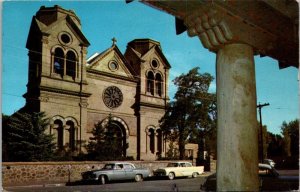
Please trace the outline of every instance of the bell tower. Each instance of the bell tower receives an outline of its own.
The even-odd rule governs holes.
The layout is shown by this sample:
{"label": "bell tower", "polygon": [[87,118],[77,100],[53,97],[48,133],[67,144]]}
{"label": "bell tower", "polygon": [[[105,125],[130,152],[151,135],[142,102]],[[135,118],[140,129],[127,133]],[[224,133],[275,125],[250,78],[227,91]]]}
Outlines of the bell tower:
{"label": "bell tower", "polygon": [[80,21],[73,11],[64,9],[58,6],[50,7],[45,7],[43,5],[32,19],[26,46],[28,50],[29,62],[27,93],[23,95],[26,100],[26,104],[23,110],[30,112],[45,112],[50,120],[49,133],[55,135],[57,149],[62,152],[67,151],[73,153],[77,153],[82,151],[86,133],[84,129],[87,121],[87,115],[88,97],[92,94],[87,92],[88,83],[86,77],[86,62],[87,48],[90,44],[81,31],[81,26]]}
{"label": "bell tower", "polygon": [[48,7],[42,6],[33,18],[31,24],[26,46],[28,50],[29,62],[29,66],[27,92],[24,96],[26,99],[26,107],[31,111],[42,111],[43,109],[42,102],[49,100],[49,93],[53,94],[57,93],[78,96],[88,96],[85,92],[86,80],[86,72],[85,68],[86,60],[87,48],[90,44],[81,31],[81,25],[79,19],[72,10],[66,10],[56,5],[53,7]]}
{"label": "bell tower", "polygon": [[164,155],[166,148],[166,143],[163,142],[163,133],[159,126],[159,121],[165,113],[166,106],[169,99],[168,92],[168,82],[170,65],[163,53],[159,42],[151,39],[136,39],[128,43],[126,53],[125,51],[125,56],[132,68],[136,71],[139,82],[137,87],[136,104],[137,128],[138,136],[137,140],[138,152],[137,159],[148,159],[155,160],[160,156]]}

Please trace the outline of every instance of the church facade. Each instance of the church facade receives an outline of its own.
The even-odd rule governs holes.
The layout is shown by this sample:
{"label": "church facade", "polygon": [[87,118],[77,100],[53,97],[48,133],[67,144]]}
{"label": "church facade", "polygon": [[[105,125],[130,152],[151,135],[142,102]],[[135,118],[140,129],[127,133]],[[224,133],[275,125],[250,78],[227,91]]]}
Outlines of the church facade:
{"label": "church facade", "polygon": [[57,149],[61,149],[72,152],[85,151],[85,146],[88,142],[95,124],[99,122],[106,124],[110,115],[113,127],[116,132],[125,156],[131,156],[135,159],[154,160],[159,156],[165,156],[168,147],[164,140],[164,136],[159,126],[159,121],[164,114],[168,99],[168,82],[170,65],[163,53],[159,42],[151,39],[135,39],[128,43],[124,54],[118,49],[115,38],[110,48],[87,58],[87,48],[91,45],[82,32],[80,20],[73,11],[66,10],[58,6],[50,7],[42,6],[32,19],[26,47],[29,51],[29,67],[27,91],[24,95],[26,102],[26,109],[37,112],[44,111],[50,119],[49,133],[55,136]]}

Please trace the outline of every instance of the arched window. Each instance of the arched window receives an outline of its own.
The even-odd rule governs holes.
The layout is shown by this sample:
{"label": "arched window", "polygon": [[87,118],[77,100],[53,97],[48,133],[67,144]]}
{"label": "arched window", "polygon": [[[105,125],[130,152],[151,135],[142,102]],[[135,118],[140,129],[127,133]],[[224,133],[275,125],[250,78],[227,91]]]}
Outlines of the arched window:
{"label": "arched window", "polygon": [[156,94],[159,96],[162,96],[162,78],[160,74],[158,72],[155,77]]}
{"label": "arched window", "polygon": [[154,95],[154,75],[152,71],[149,71],[147,75],[147,92],[151,94],[152,95]]}
{"label": "arched window", "polygon": [[150,149],[151,153],[154,153],[155,151],[155,133],[154,129],[150,128],[152,129],[149,129],[150,144]]}
{"label": "arched window", "polygon": [[64,131],[63,129],[63,125],[62,121],[57,119],[57,120],[54,121],[54,126],[57,131],[57,148],[59,149],[63,149],[63,141],[64,143],[63,139],[64,137],[63,135]]}
{"label": "arched window", "polygon": [[76,56],[74,52],[70,51],[67,52],[66,63],[66,74],[67,76],[71,76],[73,80],[75,79],[76,71]]}
{"label": "arched window", "polygon": [[75,151],[75,129],[74,122],[72,121],[67,121],[66,124],[68,126],[69,136],[69,147],[71,151]]}
{"label": "arched window", "polygon": [[162,152],[162,144],[163,140],[162,137],[162,133],[161,129],[157,129],[156,133],[157,132],[156,136],[157,134],[157,148],[158,154],[161,154]]}
{"label": "arched window", "polygon": [[64,74],[64,53],[62,49],[61,48],[57,48],[55,49],[54,58],[53,69],[54,73],[60,74],[62,78]]}

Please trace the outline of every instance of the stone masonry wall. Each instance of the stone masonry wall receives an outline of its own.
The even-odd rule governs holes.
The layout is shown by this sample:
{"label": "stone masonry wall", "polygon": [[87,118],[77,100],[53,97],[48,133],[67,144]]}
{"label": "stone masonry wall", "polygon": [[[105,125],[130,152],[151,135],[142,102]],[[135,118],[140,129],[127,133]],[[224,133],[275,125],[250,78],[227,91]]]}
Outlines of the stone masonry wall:
{"label": "stone masonry wall", "polygon": [[[47,183],[45,184],[54,183],[63,183],[79,181],[81,178],[81,172],[94,169],[99,169],[103,167],[106,162],[92,162],[87,162],[6,162],[2,163],[2,184],[5,186],[11,186],[31,184],[36,184]],[[169,161],[135,161],[131,163],[133,163],[139,168],[148,168],[152,171],[157,168],[166,166]]]}

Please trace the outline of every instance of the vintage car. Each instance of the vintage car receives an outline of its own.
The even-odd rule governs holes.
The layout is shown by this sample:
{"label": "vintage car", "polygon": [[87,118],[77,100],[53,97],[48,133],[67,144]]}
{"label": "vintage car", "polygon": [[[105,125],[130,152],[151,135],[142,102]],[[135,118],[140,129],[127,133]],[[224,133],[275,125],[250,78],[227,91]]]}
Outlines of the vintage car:
{"label": "vintage car", "polygon": [[150,173],[151,173],[149,169],[140,169],[136,168],[134,164],[125,162],[115,162],[113,163],[109,163],[105,164],[103,168],[98,170],[94,170],[88,171],[81,173],[82,177],[82,181],[97,181],[101,184],[104,184],[111,181],[124,180],[135,180],[136,182],[143,181],[143,180],[151,175]]}
{"label": "vintage car", "polygon": [[264,159],[263,163],[266,164],[268,164],[272,166],[273,167],[275,167],[276,163],[271,159]]}
{"label": "vintage car", "polygon": [[[259,185],[260,191],[285,191],[298,190],[299,184],[299,176],[284,176],[279,174],[275,168],[268,164],[259,164],[259,173],[260,187]],[[216,191],[216,174],[211,174],[213,175],[208,176],[206,180],[203,185],[200,186],[201,190],[206,191]]]}
{"label": "vintage car", "polygon": [[154,170],[153,175],[157,177],[166,177],[171,180],[175,178],[176,177],[192,177],[194,178],[203,173],[204,169],[204,167],[202,166],[194,166],[189,162],[172,162],[167,164],[167,167]]}

